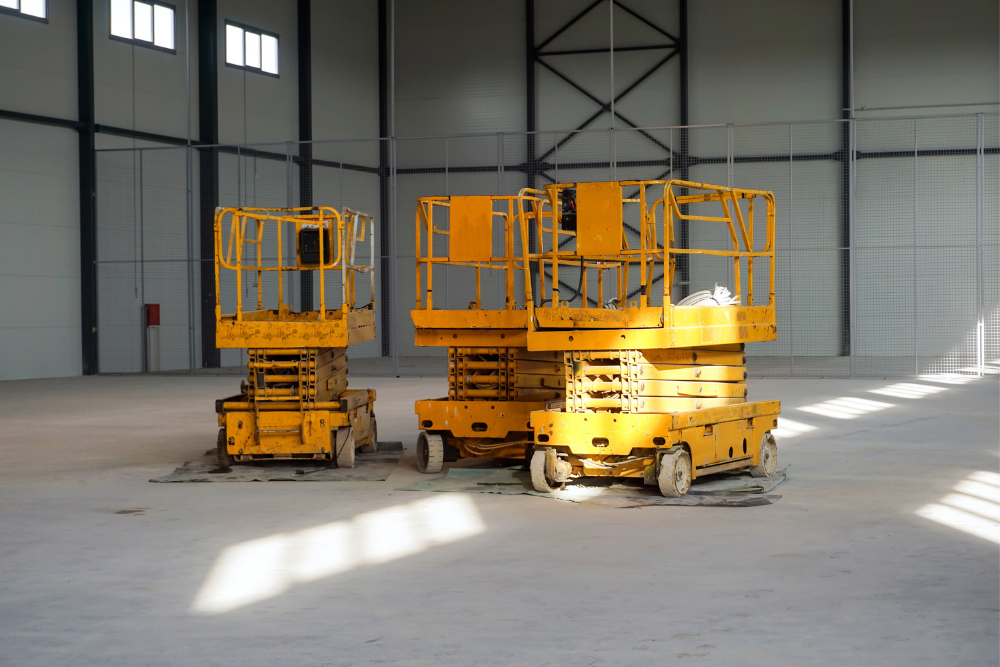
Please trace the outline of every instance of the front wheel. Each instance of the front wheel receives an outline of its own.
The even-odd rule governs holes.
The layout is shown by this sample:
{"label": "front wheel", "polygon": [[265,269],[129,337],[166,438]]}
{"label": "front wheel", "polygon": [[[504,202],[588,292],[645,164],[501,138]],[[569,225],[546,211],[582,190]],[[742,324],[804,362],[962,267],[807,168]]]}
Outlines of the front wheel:
{"label": "front wheel", "polygon": [[444,460],[444,442],[442,436],[421,431],[418,437],[416,448],[416,456],[418,468],[421,473],[432,474],[441,472]]}
{"label": "front wheel", "polygon": [[369,438],[369,442],[360,448],[361,453],[376,453],[378,444],[377,433],[377,423],[375,414],[371,413],[370,417]]}
{"label": "front wheel", "polygon": [[550,493],[561,490],[565,487],[565,482],[561,483],[555,482],[546,475],[546,450],[540,449],[536,449],[532,454],[529,466],[532,486],[535,491],[541,493]]}
{"label": "front wheel", "polygon": [[690,453],[683,449],[677,451],[665,453],[660,460],[660,469],[657,480],[661,494],[665,497],[681,497],[685,495],[690,487],[692,478],[692,470]]}
{"label": "front wheel", "polygon": [[760,445],[759,464],[755,466],[750,467],[751,476],[755,478],[762,478],[774,476],[778,464],[776,440],[770,431],[764,434]]}
{"label": "front wheel", "polygon": [[219,428],[217,439],[217,457],[219,466],[223,468],[230,468],[233,464],[233,460],[228,451],[227,444],[228,446],[227,439],[226,428]]}
{"label": "front wheel", "polygon": [[338,468],[353,468],[355,461],[355,440],[353,428],[349,426],[345,426],[337,429],[332,433],[335,444],[335,460]]}

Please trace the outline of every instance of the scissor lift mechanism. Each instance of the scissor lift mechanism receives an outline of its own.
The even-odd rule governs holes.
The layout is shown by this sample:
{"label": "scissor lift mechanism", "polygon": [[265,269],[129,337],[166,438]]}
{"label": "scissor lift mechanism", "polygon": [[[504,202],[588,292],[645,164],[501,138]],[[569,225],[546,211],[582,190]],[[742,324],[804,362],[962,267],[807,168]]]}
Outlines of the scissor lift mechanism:
{"label": "scissor lift mechanism", "polygon": [[[681,181],[620,181],[548,185],[543,190],[523,189],[517,197],[430,197],[418,199],[416,226],[417,305],[413,312],[416,345],[448,347],[449,397],[418,402],[418,465],[423,472],[439,472],[444,461],[465,457],[529,458],[533,484],[539,492],[558,489],[571,479],[588,476],[641,477],[670,497],[684,494],[693,478],[716,472],[749,468],[755,476],[771,476],[777,463],[776,443],[771,433],[781,407],[777,401],[747,402],[745,343],[775,339],[774,266],[774,201],[772,193]],[[671,295],[678,258],[696,254],[731,258],[737,296],[745,275],[747,292],[736,305],[712,306],[674,306]],[[433,302],[434,265],[474,267],[477,299],[465,310],[434,310]],[[693,249],[676,247],[674,220],[725,223],[731,248]],[[505,296],[503,309],[482,309],[481,270],[503,271]],[[581,308],[560,300],[560,267],[575,267],[582,275],[571,300],[580,299]],[[754,258],[767,259],[767,304],[754,302]],[[630,249],[624,230],[624,207],[638,205],[639,247]],[[766,223],[764,248],[754,249],[754,212],[763,201]],[[494,220],[503,223],[504,252],[494,255],[492,241]],[[434,257],[434,235],[448,235],[448,256]],[[721,215],[693,215],[690,205],[720,205]],[[448,229],[435,225],[434,211],[448,208]],[[597,293],[588,295],[588,273],[597,275]],[[638,268],[638,289],[630,293],[629,273]],[[651,296],[661,282],[662,304],[655,305]]]}
{"label": "scissor lift mechanism", "polygon": [[[248,348],[248,375],[239,395],[216,401],[219,429],[217,450],[221,466],[261,460],[306,459],[335,462],[338,467],[353,467],[356,449],[375,451],[377,447],[377,423],[373,410],[375,391],[370,389],[348,390],[347,347],[375,339],[373,216],[348,209],[340,213],[329,207],[276,209],[248,208],[217,209],[215,219],[216,339],[218,348]],[[319,309],[296,312],[285,301],[286,275],[302,271],[314,271],[318,279]],[[236,310],[232,313],[222,313],[221,273],[229,271],[235,283]],[[325,277],[333,270],[341,275],[340,305],[329,308]],[[264,281],[276,273],[277,309],[264,308]],[[360,307],[356,299],[357,274],[369,274],[370,301]],[[256,309],[244,310],[244,288],[256,288]],[[355,254],[367,234],[370,248],[367,265]],[[287,259],[283,255],[285,247],[294,248]],[[277,257],[266,256],[264,246]]]}

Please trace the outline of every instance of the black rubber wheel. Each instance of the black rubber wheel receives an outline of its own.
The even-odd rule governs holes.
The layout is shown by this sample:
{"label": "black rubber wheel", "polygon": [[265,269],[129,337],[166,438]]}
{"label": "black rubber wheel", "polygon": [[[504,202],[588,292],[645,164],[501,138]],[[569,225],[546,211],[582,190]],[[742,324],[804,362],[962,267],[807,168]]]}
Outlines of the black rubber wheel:
{"label": "black rubber wheel", "polygon": [[692,466],[690,454],[686,450],[681,449],[663,454],[660,460],[660,471],[657,478],[659,488],[663,497],[681,497],[686,494],[690,486],[692,478]]}
{"label": "black rubber wheel", "polygon": [[217,457],[219,466],[223,468],[230,468],[233,464],[233,460],[228,452],[227,445],[227,441],[226,428],[223,427],[219,429],[217,440]]}
{"label": "black rubber wheel", "polygon": [[355,460],[356,448],[353,428],[350,426],[343,426],[333,432],[334,445],[335,449],[335,460],[338,468],[353,468],[355,464]]}
{"label": "black rubber wheel", "polygon": [[377,419],[373,411],[370,416],[369,442],[363,446],[358,450],[362,453],[376,453],[378,444],[377,433]]}
{"label": "black rubber wheel", "polygon": [[441,435],[435,434],[430,434],[422,430],[418,435],[416,447],[416,457],[418,469],[421,473],[432,474],[441,472],[444,460],[444,441]]}
{"label": "black rubber wheel", "polygon": [[559,483],[550,480],[545,473],[545,449],[535,449],[532,455],[529,466],[530,474],[532,485],[535,491],[541,493],[550,493],[559,491],[565,488],[565,482]]}
{"label": "black rubber wheel", "polygon": [[775,438],[769,430],[763,436],[760,444],[759,463],[757,466],[751,466],[750,469],[751,476],[755,478],[766,478],[774,475],[777,467],[778,459],[778,453]]}

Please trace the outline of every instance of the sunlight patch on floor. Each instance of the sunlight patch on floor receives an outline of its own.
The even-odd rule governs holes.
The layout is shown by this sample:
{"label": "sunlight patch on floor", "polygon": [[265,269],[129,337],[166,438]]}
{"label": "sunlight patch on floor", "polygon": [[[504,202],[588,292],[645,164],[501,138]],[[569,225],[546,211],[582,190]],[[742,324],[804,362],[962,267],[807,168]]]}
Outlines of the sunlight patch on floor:
{"label": "sunlight patch on floor", "polygon": [[817,427],[789,419],[779,415],[778,420],[778,427],[771,430],[772,434],[779,438],[786,439],[791,438],[813,431],[817,430]]}
{"label": "sunlight patch on floor", "polygon": [[884,395],[902,398],[917,399],[943,391],[947,391],[947,387],[934,386],[912,383],[899,383],[876,389],[869,390],[869,393]]}
{"label": "sunlight patch on floor", "polygon": [[485,526],[475,505],[468,497],[448,494],[361,514],[351,520],[334,522],[291,533],[282,533],[233,545],[222,551],[192,604],[191,611],[202,614],[224,613],[282,594],[295,584],[311,582],[366,565],[383,563],[422,552],[431,547],[467,538],[483,532]]}
{"label": "sunlight patch on floor", "polygon": [[922,517],[995,543],[1000,545],[1000,474],[984,471],[976,471],[954,486],[950,493],[937,502],[926,505],[917,510],[916,514]]}
{"label": "sunlight patch on floor", "polygon": [[856,418],[865,414],[886,409],[894,406],[894,404],[853,397],[840,397],[812,405],[797,408],[806,412],[828,417],[847,420]]}
{"label": "sunlight patch on floor", "polygon": [[924,381],[938,382],[944,384],[961,385],[972,381],[978,379],[976,375],[957,373],[934,373],[917,376],[917,379]]}

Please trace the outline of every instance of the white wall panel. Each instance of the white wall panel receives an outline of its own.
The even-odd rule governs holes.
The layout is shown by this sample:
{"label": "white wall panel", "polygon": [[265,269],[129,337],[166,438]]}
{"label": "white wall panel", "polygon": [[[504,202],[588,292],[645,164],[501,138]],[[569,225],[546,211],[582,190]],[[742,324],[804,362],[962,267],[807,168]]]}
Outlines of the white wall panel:
{"label": "white wall panel", "polygon": [[313,138],[318,139],[369,138],[379,135],[378,4],[376,0],[325,0],[312,5]]}
{"label": "white wall panel", "polygon": [[[219,59],[218,70],[219,126],[220,142],[225,143],[253,143],[298,140],[297,14],[295,0],[224,0],[218,3]],[[226,19],[279,34],[279,77],[274,77],[225,65],[225,47],[224,40]]]}
{"label": "white wall panel", "polygon": [[[675,125],[680,123],[679,90],[679,56],[674,56],[650,75],[616,104],[616,112],[638,126],[656,126]],[[537,126],[539,130],[562,130],[576,128],[599,109],[595,102],[542,65],[536,67],[538,117]],[[600,101],[607,102],[611,97],[611,58],[608,52],[600,53],[543,56],[544,62],[569,78]],[[603,3],[590,11],[546,45],[541,52],[600,48],[607,49],[611,42],[609,5]],[[671,48],[643,51],[618,51],[614,54],[615,96],[622,93],[670,53]],[[614,14],[614,49],[669,44],[671,40],[629,12],[616,7]],[[536,44],[542,44],[591,3],[582,1],[540,0],[536,4]],[[677,1],[633,0],[625,4],[635,13],[672,35],[679,35],[679,15]],[[606,128],[611,126],[610,114],[605,113],[587,127]],[[627,124],[619,118],[615,125],[623,127]]]}
{"label": "white wall panel", "polygon": [[77,135],[71,130],[0,120],[0,293],[0,380],[78,375],[81,371],[79,229]]}
{"label": "white wall panel", "polygon": [[396,84],[395,133],[398,137],[504,131],[523,131],[526,127],[524,76],[524,3],[518,1],[398,0],[396,4]]}
{"label": "white wall panel", "polygon": [[10,110],[69,119],[77,119],[76,61],[76,5],[72,0],[48,0],[48,23],[41,22],[0,13],[0,108]]}
{"label": "white wall panel", "polygon": [[[96,123],[183,138],[187,132],[188,83],[185,44],[185,3],[176,3],[174,19],[176,53],[170,53],[113,39],[110,35],[110,0],[95,0],[94,7],[95,114]],[[190,93],[192,138],[198,139],[198,117],[197,0],[189,0],[187,19],[191,27],[190,48]]]}
{"label": "white wall panel", "polygon": [[[869,0],[855,3],[855,108],[996,102],[1000,96],[1000,29],[1000,5],[994,0],[966,0],[960,3],[914,3],[903,0]],[[981,110],[996,111],[995,103],[992,107],[954,109],[965,113]],[[945,113],[948,107],[923,110],[928,113]],[[858,115],[885,115],[886,112],[862,112]],[[915,114],[913,109],[894,113]]]}
{"label": "white wall panel", "polygon": [[841,6],[839,0],[788,0],[749,2],[737,0],[704,0],[690,3],[689,16],[690,123],[696,124],[833,119],[841,117]]}

